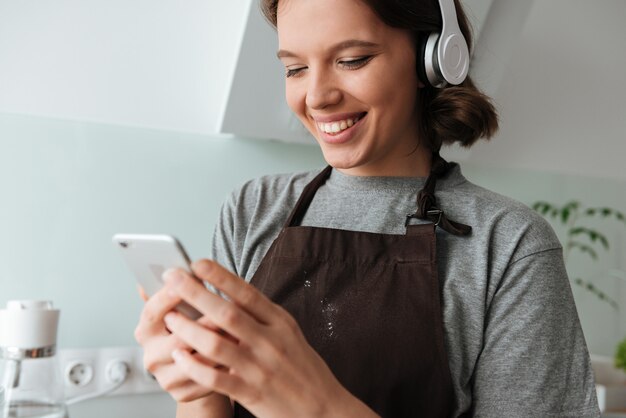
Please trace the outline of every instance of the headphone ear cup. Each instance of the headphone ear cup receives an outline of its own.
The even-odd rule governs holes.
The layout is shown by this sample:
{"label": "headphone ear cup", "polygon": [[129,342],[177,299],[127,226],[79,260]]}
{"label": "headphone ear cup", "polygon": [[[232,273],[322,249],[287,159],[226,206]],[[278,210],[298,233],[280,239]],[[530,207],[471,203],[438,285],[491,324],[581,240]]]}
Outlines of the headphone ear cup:
{"label": "headphone ear cup", "polygon": [[418,71],[421,79],[428,87],[440,88],[445,85],[444,80],[441,74],[437,57],[437,49],[440,36],[440,33],[432,32],[423,37],[420,43],[420,56],[422,57]]}
{"label": "headphone ear cup", "polygon": [[419,36],[416,58],[416,67],[417,73],[419,80],[427,86],[432,87],[431,83],[428,79],[426,71],[426,47],[430,33],[424,33]]}

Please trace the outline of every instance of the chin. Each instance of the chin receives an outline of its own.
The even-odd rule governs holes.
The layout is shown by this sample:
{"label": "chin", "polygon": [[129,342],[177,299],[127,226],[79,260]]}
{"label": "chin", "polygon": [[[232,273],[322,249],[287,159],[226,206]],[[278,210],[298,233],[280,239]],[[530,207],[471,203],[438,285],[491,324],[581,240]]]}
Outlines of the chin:
{"label": "chin", "polygon": [[334,168],[338,169],[342,169],[346,170],[356,168],[362,165],[362,162],[358,158],[354,158],[354,156],[345,155],[347,152],[338,152],[338,150],[326,150],[322,146],[322,151],[325,161]]}

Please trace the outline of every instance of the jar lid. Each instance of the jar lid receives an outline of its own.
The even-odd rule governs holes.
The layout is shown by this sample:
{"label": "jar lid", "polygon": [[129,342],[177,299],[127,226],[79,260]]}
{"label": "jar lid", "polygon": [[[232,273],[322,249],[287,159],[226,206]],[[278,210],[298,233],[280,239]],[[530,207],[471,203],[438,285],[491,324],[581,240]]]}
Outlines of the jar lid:
{"label": "jar lid", "polygon": [[30,300],[12,300],[7,302],[6,309],[0,310],[0,347],[7,348],[13,348],[25,350],[36,350],[56,346],[58,323],[60,312],[58,309],[53,309],[52,301]]}

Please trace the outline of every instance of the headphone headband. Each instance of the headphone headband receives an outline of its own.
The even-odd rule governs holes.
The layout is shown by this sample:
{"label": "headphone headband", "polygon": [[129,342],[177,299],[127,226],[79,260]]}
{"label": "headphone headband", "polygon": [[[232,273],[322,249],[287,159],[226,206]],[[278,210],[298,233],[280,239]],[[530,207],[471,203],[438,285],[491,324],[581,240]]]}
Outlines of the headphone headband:
{"label": "headphone headband", "polygon": [[442,29],[440,33],[433,33],[428,36],[422,48],[424,52],[424,67],[421,76],[433,87],[440,88],[448,84],[457,85],[462,83],[467,76],[469,68],[469,52],[467,42],[460,29],[457,15],[454,0],[439,0],[442,19]]}

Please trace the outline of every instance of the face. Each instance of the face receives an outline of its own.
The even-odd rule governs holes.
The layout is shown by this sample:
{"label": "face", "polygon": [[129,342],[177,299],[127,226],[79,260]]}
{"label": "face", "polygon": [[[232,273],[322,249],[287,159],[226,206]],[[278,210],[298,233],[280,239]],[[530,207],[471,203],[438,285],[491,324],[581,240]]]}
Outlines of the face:
{"label": "face", "polygon": [[286,98],[289,106],[317,140],[328,163],[347,174],[358,175],[425,175],[428,171],[428,152],[420,144],[417,105],[418,89],[422,87],[415,70],[415,47],[410,32],[386,26],[366,4],[358,0],[280,0],[278,8],[277,26],[279,42],[279,56],[286,70]]}

